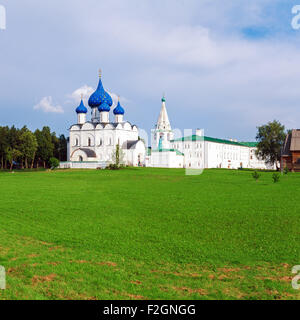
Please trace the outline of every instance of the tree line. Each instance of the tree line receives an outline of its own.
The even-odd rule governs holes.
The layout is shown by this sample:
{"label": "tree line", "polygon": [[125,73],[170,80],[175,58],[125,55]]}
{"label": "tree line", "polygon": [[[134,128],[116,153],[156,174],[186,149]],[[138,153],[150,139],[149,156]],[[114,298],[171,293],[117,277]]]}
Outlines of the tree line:
{"label": "tree line", "polygon": [[10,127],[6,126],[4,127],[0,127],[0,165],[1,169],[8,169],[12,170],[15,166],[21,169],[28,168],[37,168],[41,167],[46,168],[49,166],[49,162],[52,157],[56,158],[60,161],[67,161],[67,138],[63,135],[57,137],[55,132],[51,132],[50,128],[46,126],[41,130],[38,129],[33,132],[31,131],[25,126],[23,128],[19,129],[14,126]]}

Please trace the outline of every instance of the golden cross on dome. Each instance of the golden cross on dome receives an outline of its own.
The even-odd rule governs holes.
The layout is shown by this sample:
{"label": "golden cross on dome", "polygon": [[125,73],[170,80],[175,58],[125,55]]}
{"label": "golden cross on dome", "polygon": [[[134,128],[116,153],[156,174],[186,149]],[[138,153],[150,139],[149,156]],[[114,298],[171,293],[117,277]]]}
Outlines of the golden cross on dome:
{"label": "golden cross on dome", "polygon": [[99,78],[103,77],[102,76],[102,71],[100,67],[99,72]]}
{"label": "golden cross on dome", "polygon": [[83,100],[83,96],[84,96],[82,92],[81,94],[81,100]]}

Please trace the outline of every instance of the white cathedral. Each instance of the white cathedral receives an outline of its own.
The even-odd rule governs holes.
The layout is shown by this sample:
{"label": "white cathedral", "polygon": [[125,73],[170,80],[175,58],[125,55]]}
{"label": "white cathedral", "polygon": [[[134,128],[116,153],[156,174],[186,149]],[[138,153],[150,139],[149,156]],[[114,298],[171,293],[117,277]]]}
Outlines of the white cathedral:
{"label": "white cathedral", "polygon": [[124,120],[125,111],[119,101],[113,111],[114,117],[112,122],[110,118],[110,113],[113,102],[112,98],[104,89],[100,75],[97,89],[90,97],[88,103],[91,110],[91,121],[87,121],[86,116],[89,110],[85,107],[82,98],[80,105],[76,108],[77,118],[77,124],[72,125],[69,131],[70,135],[68,145],[68,162],[62,163],[60,167],[67,168],[87,168],[91,169],[104,168],[110,163],[114,163],[114,157],[118,145],[120,150],[120,160],[124,165],[135,166],[144,166],[146,149],[143,141],[139,139],[138,127]]}
{"label": "white cathedral", "polygon": [[230,140],[218,139],[204,136],[203,131],[197,129],[195,134],[175,139],[166,108],[166,101],[163,96],[161,109],[157,123],[151,134],[151,147],[147,148],[139,135],[138,127],[124,120],[125,111],[119,101],[113,111],[114,121],[110,120],[110,113],[113,103],[111,96],[104,89],[100,75],[98,86],[96,90],[90,97],[88,103],[91,110],[91,121],[86,120],[88,109],[84,106],[83,99],[76,110],[77,116],[77,124],[72,125],[69,130],[68,153],[68,161],[61,163],[60,168],[85,168],[89,169],[104,168],[109,164],[114,162],[117,145],[120,149],[121,161],[124,165],[170,168],[188,168],[192,169],[223,168],[231,169],[246,168],[270,169],[265,162],[256,157],[256,142],[241,142]]}

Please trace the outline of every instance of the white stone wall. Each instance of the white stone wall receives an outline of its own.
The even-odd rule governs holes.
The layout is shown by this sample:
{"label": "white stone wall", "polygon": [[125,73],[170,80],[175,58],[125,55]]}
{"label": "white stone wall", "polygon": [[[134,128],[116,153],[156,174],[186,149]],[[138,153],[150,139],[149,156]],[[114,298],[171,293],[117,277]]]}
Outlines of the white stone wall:
{"label": "white stone wall", "polygon": [[60,168],[63,169],[105,169],[105,168],[107,165],[107,163],[103,162],[61,162],[60,164]]}
{"label": "white stone wall", "polygon": [[163,151],[161,152],[152,152],[151,159],[151,165],[152,167],[171,168],[182,168],[184,164],[184,157],[180,155],[177,155],[176,152]]}
{"label": "white stone wall", "polygon": [[171,143],[171,148],[176,149],[183,153],[184,153],[184,167],[197,169],[200,168],[218,168],[237,169],[241,167],[245,168],[268,169],[273,169],[263,161],[256,158],[255,152],[256,148],[251,148],[246,146],[242,146],[231,144],[219,143],[208,141],[176,141]]}

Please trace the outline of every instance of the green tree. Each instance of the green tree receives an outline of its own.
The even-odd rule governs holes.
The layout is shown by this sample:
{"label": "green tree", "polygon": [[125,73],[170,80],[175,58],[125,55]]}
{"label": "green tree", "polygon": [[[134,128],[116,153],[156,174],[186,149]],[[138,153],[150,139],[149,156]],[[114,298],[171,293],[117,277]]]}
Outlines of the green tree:
{"label": "green tree", "polygon": [[37,165],[38,167],[38,162],[41,161],[43,162],[43,167],[46,168],[46,164],[53,155],[54,147],[54,145],[52,141],[52,136],[49,127],[43,127],[42,131],[38,130],[35,131],[35,136],[37,140],[38,145],[37,152],[36,157],[37,155]]}
{"label": "green tree", "polygon": [[53,157],[51,157],[49,161],[50,167],[53,169],[55,169],[59,166],[60,162],[57,158]]}
{"label": "green tree", "polygon": [[15,163],[22,155],[22,153],[18,150],[10,147],[6,150],[7,160],[9,161],[10,165],[10,170],[14,169],[13,168],[14,161]]}
{"label": "green tree", "polygon": [[29,168],[29,161],[31,164],[31,169],[33,166],[33,164],[37,150],[38,146],[36,137],[35,136],[30,130],[25,127],[21,130],[22,132],[19,138],[19,150],[21,153],[25,164],[25,168]]}
{"label": "green tree", "polygon": [[256,171],[255,170],[252,174],[253,180],[254,178],[257,182],[258,181],[261,175]]}
{"label": "green tree", "polygon": [[54,147],[53,152],[53,156],[58,159],[59,159],[59,138],[57,137],[55,132],[54,131],[51,135],[52,143]]}
{"label": "green tree", "polygon": [[258,130],[256,138],[258,142],[257,151],[256,153],[259,158],[263,159],[267,163],[272,165],[276,164],[277,171],[279,169],[278,163],[280,160],[282,147],[286,138],[285,127],[275,120],[273,122],[269,122],[268,124],[261,126],[257,128]]}
{"label": "green tree", "polygon": [[6,152],[10,144],[9,143],[9,131],[10,131],[9,127],[5,126],[7,127],[0,127],[0,151],[1,163],[1,167],[2,169],[6,168],[6,163],[7,161],[6,156]]}
{"label": "green tree", "polygon": [[60,135],[59,140],[59,155],[58,159],[61,161],[67,161],[67,140],[65,136],[64,135]]}
{"label": "green tree", "polygon": [[119,167],[124,164],[124,153],[122,149],[122,147],[121,149],[118,143],[116,146],[116,148],[112,156],[113,163],[117,168],[121,168]]}

